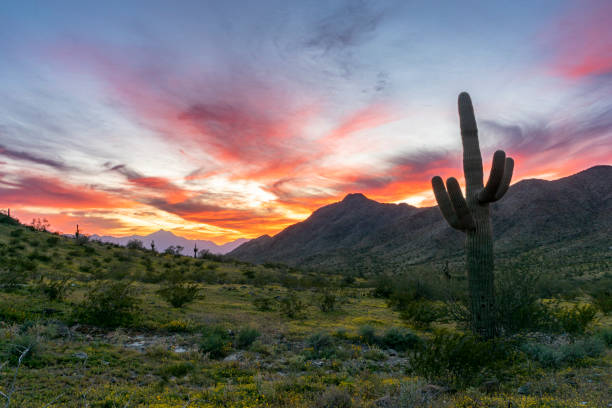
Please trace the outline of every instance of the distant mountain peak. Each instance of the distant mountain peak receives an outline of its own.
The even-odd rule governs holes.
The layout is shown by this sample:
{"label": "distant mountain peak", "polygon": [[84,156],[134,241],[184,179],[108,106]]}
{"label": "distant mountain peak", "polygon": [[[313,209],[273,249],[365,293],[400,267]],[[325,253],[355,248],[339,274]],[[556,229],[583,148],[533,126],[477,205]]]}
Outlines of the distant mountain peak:
{"label": "distant mountain peak", "polygon": [[369,200],[364,194],[360,193],[350,193],[346,195],[342,201],[342,202],[357,201],[367,201]]}
{"label": "distant mountain peak", "polygon": [[208,240],[195,240],[186,238],[175,234],[171,231],[161,229],[157,231],[145,236],[136,235],[119,237],[93,235],[92,238],[100,240],[104,242],[110,242],[121,245],[125,245],[131,240],[136,239],[142,241],[145,247],[150,247],[152,241],[155,241],[155,246],[158,251],[163,251],[170,246],[179,246],[183,248],[182,254],[191,255],[194,246],[201,250],[206,250],[216,254],[224,254],[231,251],[242,244],[250,240],[242,238],[220,245]]}
{"label": "distant mountain peak", "polygon": [[150,234],[150,236],[176,236],[175,234],[170,231],[164,230],[165,229],[161,229],[157,231]]}

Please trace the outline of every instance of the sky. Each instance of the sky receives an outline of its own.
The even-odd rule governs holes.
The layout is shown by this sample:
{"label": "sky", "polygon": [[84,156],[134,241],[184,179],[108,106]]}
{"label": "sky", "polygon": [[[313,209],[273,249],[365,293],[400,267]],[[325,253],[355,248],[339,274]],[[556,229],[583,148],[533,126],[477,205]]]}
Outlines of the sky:
{"label": "sky", "polygon": [[612,2],[603,0],[489,2],[485,1],[185,1],[55,1],[3,0],[0,9],[0,208],[8,208],[25,223],[35,217],[48,218],[52,230],[73,233],[78,222],[81,232],[114,235],[147,234],[163,228],[189,238],[208,239],[218,243],[276,233],[324,205],[341,200],[348,193],[361,192],[374,200],[423,206],[435,205],[429,181],[433,175],[462,177],[461,149],[456,102],[461,90],[471,93],[477,116],[486,177],[494,150],[503,149],[516,160],[514,182],[527,178],[557,179],[599,164],[612,164],[612,32],[609,28]]}

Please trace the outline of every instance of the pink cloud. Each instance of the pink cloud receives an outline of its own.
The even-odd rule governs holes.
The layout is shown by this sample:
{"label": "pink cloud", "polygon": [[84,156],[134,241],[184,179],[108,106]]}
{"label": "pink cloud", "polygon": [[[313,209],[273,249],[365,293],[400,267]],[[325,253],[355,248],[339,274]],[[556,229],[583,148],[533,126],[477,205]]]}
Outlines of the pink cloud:
{"label": "pink cloud", "polygon": [[612,71],[612,31],[610,27],[610,16],[612,16],[612,2],[605,0],[586,0],[577,3],[569,9],[566,15],[548,32],[547,36],[553,48],[553,70],[566,77],[575,79],[595,75],[605,74]]}

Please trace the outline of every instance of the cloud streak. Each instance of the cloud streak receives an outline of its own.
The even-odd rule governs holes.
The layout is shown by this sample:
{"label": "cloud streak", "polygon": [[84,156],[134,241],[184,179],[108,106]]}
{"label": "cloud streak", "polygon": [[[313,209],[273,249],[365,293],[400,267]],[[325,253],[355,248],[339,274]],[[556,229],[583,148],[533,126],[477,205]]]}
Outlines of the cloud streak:
{"label": "cloud streak", "polygon": [[48,158],[38,156],[34,154],[23,151],[19,151],[10,149],[0,144],[0,155],[7,157],[14,160],[20,161],[24,161],[37,164],[46,166],[51,167],[58,170],[66,171],[72,168],[60,161]]}

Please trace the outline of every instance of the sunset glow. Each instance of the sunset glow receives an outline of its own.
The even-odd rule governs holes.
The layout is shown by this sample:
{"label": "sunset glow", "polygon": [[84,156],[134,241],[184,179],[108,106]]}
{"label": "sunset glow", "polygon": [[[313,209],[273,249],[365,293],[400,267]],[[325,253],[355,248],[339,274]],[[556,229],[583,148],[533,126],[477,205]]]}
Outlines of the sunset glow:
{"label": "sunset glow", "polygon": [[146,234],[162,228],[188,238],[209,239],[218,243],[276,233],[324,205],[341,200],[348,193],[361,192],[373,200],[424,206],[434,205],[431,176],[461,176],[461,150],[456,109],[456,96],[465,89],[471,93],[479,123],[485,168],[489,168],[493,150],[500,148],[516,159],[515,181],[533,177],[556,179],[598,164],[612,164],[612,30],[608,27],[612,8],[608,1],[549,1],[505,3],[502,11],[491,1],[472,9],[459,2],[446,1],[446,7],[408,2],[208,2],[204,1],[101,3],[59,1],[40,7],[26,1],[0,5],[0,48],[3,58],[0,69],[0,208],[8,208],[24,223],[34,217],[47,217],[53,229],[71,234],[78,223],[82,232],[113,235]]}

